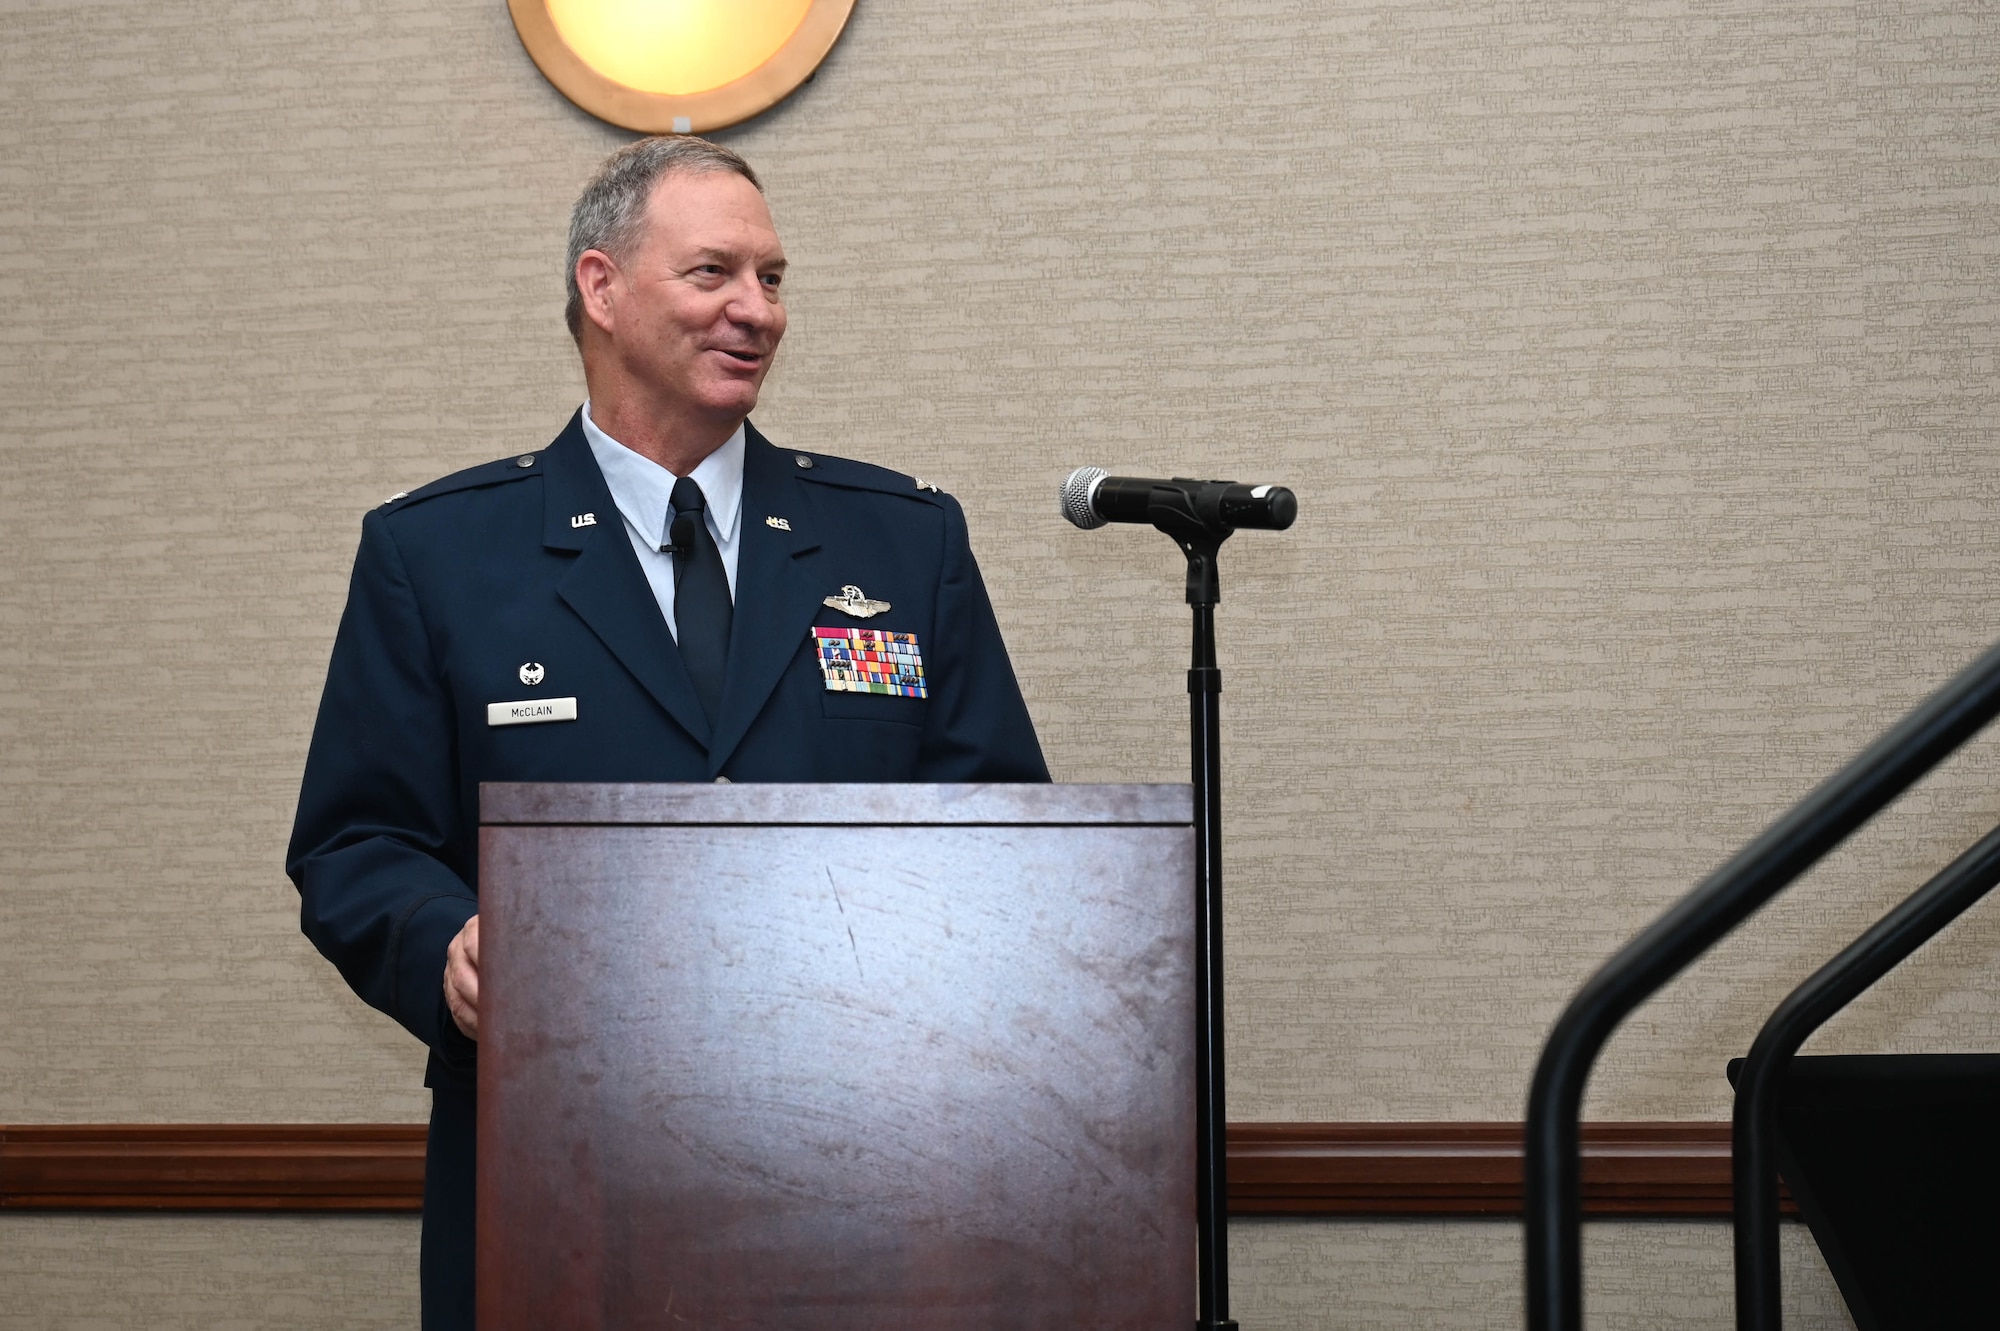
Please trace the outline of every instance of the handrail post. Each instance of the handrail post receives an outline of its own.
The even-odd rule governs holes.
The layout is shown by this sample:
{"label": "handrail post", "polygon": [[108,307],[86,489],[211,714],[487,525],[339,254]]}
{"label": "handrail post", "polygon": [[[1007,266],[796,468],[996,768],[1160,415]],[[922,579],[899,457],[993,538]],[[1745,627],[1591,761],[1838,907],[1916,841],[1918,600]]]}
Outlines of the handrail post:
{"label": "handrail post", "polygon": [[1526,1295],[1529,1331],[1582,1331],[1581,1215],[1578,1119],[1589,1074],[1606,1041],[1627,1015],[2000,713],[2000,646],[1995,646],[1947,683],[1620,950],[1579,990],[1559,1018],[1541,1054],[1531,1086],[1525,1147]]}

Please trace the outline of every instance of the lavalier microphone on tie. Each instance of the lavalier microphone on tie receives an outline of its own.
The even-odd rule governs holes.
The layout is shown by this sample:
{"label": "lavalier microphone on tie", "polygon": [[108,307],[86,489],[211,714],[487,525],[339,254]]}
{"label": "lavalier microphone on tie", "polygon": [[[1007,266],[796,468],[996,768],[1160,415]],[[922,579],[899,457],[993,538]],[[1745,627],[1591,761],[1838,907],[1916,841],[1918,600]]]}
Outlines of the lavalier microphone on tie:
{"label": "lavalier microphone on tie", "polygon": [[682,510],[674,514],[669,526],[667,544],[663,550],[683,559],[692,553],[698,529],[702,520],[700,510]]}

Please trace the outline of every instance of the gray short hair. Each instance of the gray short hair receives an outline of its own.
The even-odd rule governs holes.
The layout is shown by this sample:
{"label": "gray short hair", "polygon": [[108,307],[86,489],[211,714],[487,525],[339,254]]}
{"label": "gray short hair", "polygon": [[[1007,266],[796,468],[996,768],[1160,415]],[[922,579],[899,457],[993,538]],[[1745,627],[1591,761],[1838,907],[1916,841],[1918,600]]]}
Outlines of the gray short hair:
{"label": "gray short hair", "polygon": [[645,219],[645,208],[657,183],[669,173],[705,174],[723,172],[738,174],[762,192],[762,184],[748,163],[733,151],[689,134],[650,137],[625,146],[606,159],[578,198],[572,210],[567,250],[565,319],[573,338],[580,338],[583,321],[582,300],[576,280],[576,266],[584,251],[595,249],[622,260],[638,238]]}

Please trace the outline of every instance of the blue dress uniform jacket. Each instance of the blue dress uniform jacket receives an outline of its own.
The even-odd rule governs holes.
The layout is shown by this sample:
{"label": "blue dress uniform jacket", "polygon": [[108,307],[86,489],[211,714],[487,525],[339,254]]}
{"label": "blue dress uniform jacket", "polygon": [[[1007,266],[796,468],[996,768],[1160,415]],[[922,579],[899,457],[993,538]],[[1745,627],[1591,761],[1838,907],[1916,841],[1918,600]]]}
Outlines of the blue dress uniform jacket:
{"label": "blue dress uniform jacket", "polygon": [[[433,1315],[434,1283],[450,1279],[470,1295],[471,1101],[475,1046],[458,1031],[442,1000],[445,948],[477,910],[478,788],[482,781],[1046,781],[1049,777],[954,500],[897,473],[859,462],[777,448],[748,430],[738,571],[726,683],[713,726],[705,716],[581,429],[579,414],[545,451],[477,466],[395,499],[367,515],[308,758],[287,865],[302,897],[302,929],[363,999],[394,1018],[432,1050],[425,1083],[435,1088],[431,1176],[445,1159],[455,1200],[431,1195],[439,1179],[426,1177],[425,1325],[456,1323]],[[827,626],[875,628],[917,636],[928,698],[828,691],[810,629]],[[575,698],[575,720],[490,726],[488,705]],[[462,1254],[434,1271],[435,1210],[464,1208]],[[891,609],[865,621],[823,604],[851,583]]]}

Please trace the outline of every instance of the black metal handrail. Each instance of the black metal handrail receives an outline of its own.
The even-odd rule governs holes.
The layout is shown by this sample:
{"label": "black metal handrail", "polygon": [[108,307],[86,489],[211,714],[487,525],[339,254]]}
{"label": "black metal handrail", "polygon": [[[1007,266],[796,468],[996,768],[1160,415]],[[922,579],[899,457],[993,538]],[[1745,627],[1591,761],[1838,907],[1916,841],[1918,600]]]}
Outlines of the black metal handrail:
{"label": "black metal handrail", "polygon": [[2000,828],[1995,829],[1905,900],[1797,988],[1775,1010],[1759,1032],[1738,1075],[1732,1137],[1737,1313],[1738,1331],[1778,1331],[1782,1324],[1777,1173],[1774,1148],[1779,1092],[1791,1058],[1815,1030],[2000,884]]}
{"label": "black metal handrail", "polygon": [[1527,1111],[1525,1160],[1527,1322],[1531,1331],[1582,1331],[1579,1117],[1588,1076],[1606,1041],[1627,1015],[2000,713],[2000,646],[1994,647],[1939,690],[1620,950],[1582,987],[1558,1018],[1536,1066]]}

